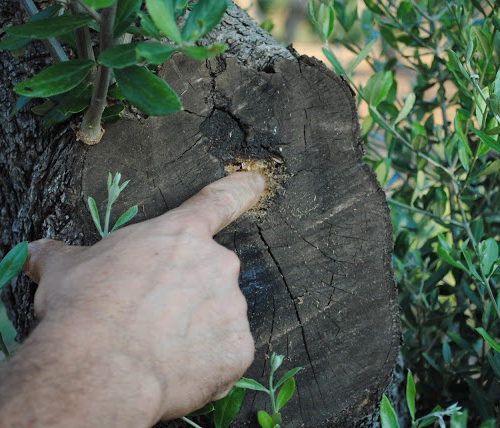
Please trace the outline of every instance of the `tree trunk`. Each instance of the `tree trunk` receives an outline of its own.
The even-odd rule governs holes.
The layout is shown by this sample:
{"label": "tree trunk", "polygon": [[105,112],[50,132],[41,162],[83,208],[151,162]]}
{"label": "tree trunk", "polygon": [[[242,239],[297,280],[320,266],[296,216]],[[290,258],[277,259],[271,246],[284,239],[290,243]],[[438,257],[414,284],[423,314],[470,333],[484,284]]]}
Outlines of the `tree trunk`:
{"label": "tree trunk", "polygon": [[[139,204],[138,221],[156,216],[174,207],[212,181],[225,175],[227,170],[263,164],[274,182],[270,198],[259,210],[247,214],[217,235],[217,241],[236,252],[242,261],[240,286],[248,301],[250,322],[256,343],[256,358],[247,375],[265,383],[271,351],[287,355],[283,368],[305,367],[297,376],[297,393],[283,410],[284,427],[359,426],[364,418],[373,419],[382,393],[389,383],[398,350],[400,335],[396,292],[391,266],[392,232],[386,200],[371,169],[362,163],[362,150],[355,100],[349,87],[317,60],[299,56],[280,46],[236,7],[229,8],[222,24],[203,43],[225,42],[230,46],[226,56],[200,63],[178,54],[161,69],[160,73],[181,96],[185,111],[169,117],[128,118],[108,127],[102,141],[96,146],[86,147],[76,141],[66,125],[46,132],[29,110],[11,119],[7,116],[14,103],[12,86],[46,63],[44,58],[22,56],[16,60],[2,51],[0,176],[1,180],[2,252],[20,240],[50,237],[76,244],[92,244],[98,238],[86,206],[87,196],[93,196],[100,205],[106,201],[106,173],[118,171],[131,182],[116,204],[116,214],[133,205]],[[3,298],[21,341],[35,325],[32,302],[34,287],[23,275],[4,290]],[[269,408],[264,394],[248,392],[235,426],[256,425],[256,411]],[[19,19],[16,3],[4,0],[1,7],[2,26]]]}

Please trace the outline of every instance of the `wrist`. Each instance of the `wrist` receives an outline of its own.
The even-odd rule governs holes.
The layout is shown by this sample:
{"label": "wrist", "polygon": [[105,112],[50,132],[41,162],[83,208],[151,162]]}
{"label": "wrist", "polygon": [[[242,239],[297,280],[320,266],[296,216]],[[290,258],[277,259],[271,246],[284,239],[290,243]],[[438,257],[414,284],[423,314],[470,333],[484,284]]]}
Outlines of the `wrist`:
{"label": "wrist", "polygon": [[[42,425],[57,427],[102,426],[149,427],[161,418],[162,387],[151,371],[134,355],[130,355],[125,348],[115,346],[105,334],[99,334],[99,329],[79,327],[70,323],[56,323],[44,320],[38,326],[5,369],[0,372],[0,412],[9,416],[3,420],[17,421],[11,425],[17,427]],[[88,331],[94,332],[89,336]]]}

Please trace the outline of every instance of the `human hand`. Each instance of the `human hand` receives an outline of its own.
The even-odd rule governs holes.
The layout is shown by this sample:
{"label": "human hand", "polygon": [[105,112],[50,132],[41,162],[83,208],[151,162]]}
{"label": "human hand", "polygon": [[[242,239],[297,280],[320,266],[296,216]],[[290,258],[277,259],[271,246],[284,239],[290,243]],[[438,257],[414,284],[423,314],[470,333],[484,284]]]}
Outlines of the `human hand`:
{"label": "human hand", "polygon": [[[35,312],[41,321],[33,334],[38,342],[49,343],[52,349],[49,355],[57,360],[57,365],[48,362],[42,377],[63,388],[59,398],[66,401],[62,410],[73,414],[63,424],[74,427],[82,420],[84,426],[148,426],[163,418],[180,417],[223,395],[241,376],[253,360],[254,346],[246,314],[246,302],[238,286],[239,260],[235,254],[216,243],[211,237],[255,204],[264,188],[264,179],[256,174],[237,173],[211,184],[180,206],[157,218],[121,229],[91,247],[67,246],[57,241],[41,240],[31,244],[25,271],[39,286],[35,296]],[[60,380],[52,382],[49,376],[56,376]]]}

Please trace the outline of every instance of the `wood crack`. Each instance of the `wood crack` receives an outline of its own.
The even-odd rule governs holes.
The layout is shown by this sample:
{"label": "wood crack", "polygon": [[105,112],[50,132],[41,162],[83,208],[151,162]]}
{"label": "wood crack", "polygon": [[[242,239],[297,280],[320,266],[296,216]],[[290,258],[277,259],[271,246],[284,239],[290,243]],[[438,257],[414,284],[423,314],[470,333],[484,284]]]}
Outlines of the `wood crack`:
{"label": "wood crack", "polygon": [[302,337],[305,351],[308,358],[308,362],[311,368],[312,373],[316,384],[318,388],[319,393],[324,405],[326,405],[316,373],[314,367],[312,358],[309,349],[306,337],[304,326],[302,322],[295,298],[294,297],[283,271],[278,261],[264,237],[262,229],[257,223],[257,227],[260,238],[264,244],[268,253],[276,266],[288,293],[293,305],[298,323],[300,327]]}

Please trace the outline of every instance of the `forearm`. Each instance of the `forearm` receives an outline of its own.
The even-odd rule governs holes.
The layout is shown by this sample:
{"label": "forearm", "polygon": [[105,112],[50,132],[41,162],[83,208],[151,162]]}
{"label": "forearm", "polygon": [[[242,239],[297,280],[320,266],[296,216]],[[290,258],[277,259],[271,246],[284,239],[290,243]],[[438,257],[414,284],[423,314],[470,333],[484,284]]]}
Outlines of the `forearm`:
{"label": "forearm", "polygon": [[[155,380],[147,374],[141,376],[137,374],[137,361],[132,361],[118,350],[110,349],[103,355],[101,342],[99,354],[94,343],[107,339],[96,335],[92,337],[86,337],[87,329],[78,329],[80,334],[67,335],[68,327],[42,322],[15,356],[0,370],[0,427],[100,427],[149,427],[160,417],[159,388],[155,386]],[[130,373],[135,373],[135,379],[141,379],[140,384],[130,385],[134,378]]]}

